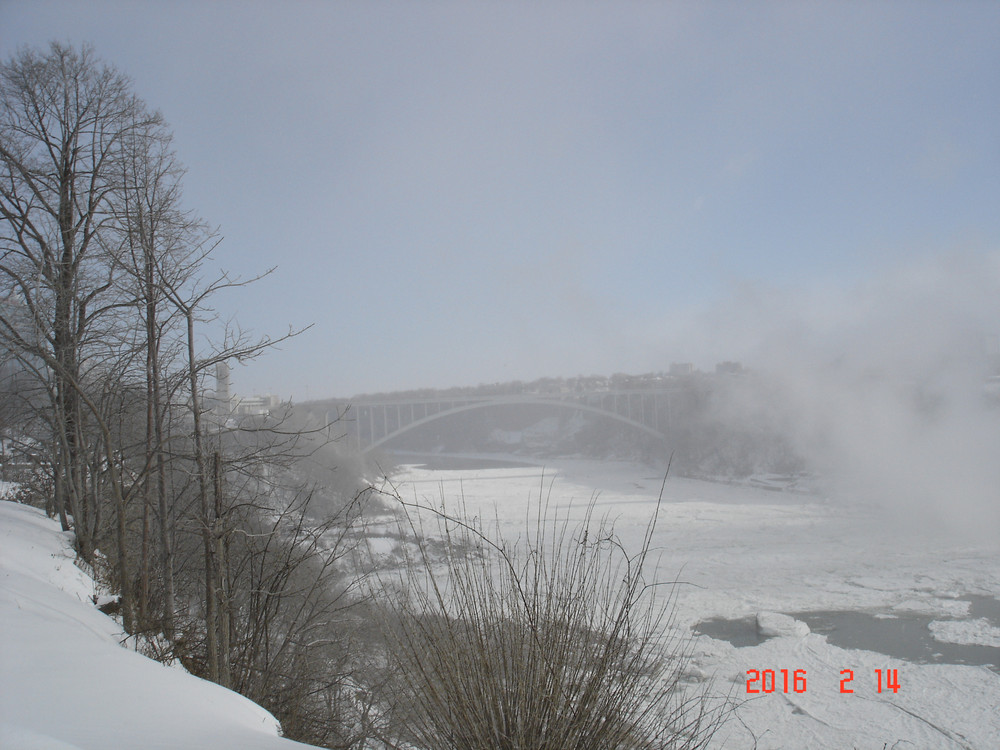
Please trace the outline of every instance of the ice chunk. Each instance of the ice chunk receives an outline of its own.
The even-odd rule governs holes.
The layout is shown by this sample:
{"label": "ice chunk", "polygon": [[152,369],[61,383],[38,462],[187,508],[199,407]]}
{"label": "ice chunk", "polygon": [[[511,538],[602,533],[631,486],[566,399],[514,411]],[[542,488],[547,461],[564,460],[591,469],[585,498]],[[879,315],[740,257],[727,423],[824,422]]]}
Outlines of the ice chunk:
{"label": "ice chunk", "polygon": [[759,612],[756,616],[757,631],[760,635],[769,637],[776,636],[804,637],[810,633],[810,628],[805,622],[799,621],[787,615],[773,612]]}
{"label": "ice chunk", "polygon": [[964,621],[933,621],[929,623],[928,627],[936,640],[943,642],[964,645],[979,645],[993,647],[1000,647],[1000,629],[993,625],[985,617],[972,620]]}

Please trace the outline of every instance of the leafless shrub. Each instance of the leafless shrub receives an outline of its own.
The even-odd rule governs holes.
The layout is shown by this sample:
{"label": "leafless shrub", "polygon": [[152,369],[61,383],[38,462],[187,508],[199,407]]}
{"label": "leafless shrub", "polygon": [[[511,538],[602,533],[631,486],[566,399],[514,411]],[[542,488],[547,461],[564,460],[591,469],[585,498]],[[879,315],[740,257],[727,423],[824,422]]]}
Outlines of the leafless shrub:
{"label": "leafless shrub", "polygon": [[[657,583],[647,579],[655,512],[637,553],[626,552],[609,521],[595,519],[593,501],[580,524],[547,513],[543,502],[533,526],[516,543],[503,539],[498,527],[489,532],[482,523],[401,501],[417,549],[398,582],[383,577],[384,624],[391,662],[399,678],[395,732],[401,742],[429,750],[587,750],[704,748],[729,711],[729,699],[711,699],[709,686],[686,682],[689,638],[673,627],[676,582]],[[420,522],[430,517],[432,530],[445,539],[443,559],[431,554]]]}

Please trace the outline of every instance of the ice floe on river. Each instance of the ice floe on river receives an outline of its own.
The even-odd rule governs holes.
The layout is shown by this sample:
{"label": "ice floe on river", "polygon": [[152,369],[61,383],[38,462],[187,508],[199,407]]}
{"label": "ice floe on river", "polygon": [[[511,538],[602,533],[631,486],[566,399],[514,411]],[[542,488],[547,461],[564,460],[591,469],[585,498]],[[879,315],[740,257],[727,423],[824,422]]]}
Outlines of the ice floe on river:
{"label": "ice floe on river", "polygon": [[[863,503],[839,501],[818,493],[774,491],[774,486],[743,486],[663,476],[653,469],[635,464],[559,459],[545,466],[446,470],[401,466],[392,477],[403,498],[496,518],[504,533],[519,534],[541,500],[562,514],[582,513],[593,497],[597,512],[611,518],[625,546],[637,547],[653,513],[658,517],[653,543],[659,553],[659,577],[679,580],[676,627],[691,628],[710,618],[753,619],[761,612],[785,616],[812,611],[855,611],[882,618],[904,638],[910,615],[935,619],[940,637],[976,639],[975,644],[994,645],[995,627],[970,614],[970,599],[1000,600],[1000,547],[947,538],[933,530],[904,532]],[[716,747],[769,749],[790,748],[976,748],[1000,748],[1000,647],[991,667],[904,660],[874,651],[832,645],[827,635],[767,616],[766,629],[779,635],[742,648],[709,636],[695,636],[692,673],[714,679],[714,689],[741,703],[737,715],[717,737]],[[748,692],[748,670],[773,671],[776,683],[767,674],[769,692]],[[783,689],[782,672],[804,671],[805,690]]]}

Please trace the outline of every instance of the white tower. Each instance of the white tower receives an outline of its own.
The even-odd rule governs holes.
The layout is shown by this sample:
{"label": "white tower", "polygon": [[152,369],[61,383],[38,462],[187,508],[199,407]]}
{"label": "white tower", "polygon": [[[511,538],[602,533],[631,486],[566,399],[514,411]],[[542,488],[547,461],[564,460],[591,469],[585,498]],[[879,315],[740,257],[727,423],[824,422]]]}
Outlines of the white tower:
{"label": "white tower", "polygon": [[229,374],[229,367],[224,361],[216,363],[216,410],[222,416],[228,416],[231,411]]}

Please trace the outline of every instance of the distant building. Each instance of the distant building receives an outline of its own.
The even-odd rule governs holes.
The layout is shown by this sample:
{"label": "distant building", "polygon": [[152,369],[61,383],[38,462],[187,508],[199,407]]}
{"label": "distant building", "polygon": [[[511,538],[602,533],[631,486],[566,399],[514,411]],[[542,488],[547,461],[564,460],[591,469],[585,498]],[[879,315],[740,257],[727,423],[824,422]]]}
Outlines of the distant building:
{"label": "distant building", "polygon": [[715,369],[716,374],[741,374],[744,370],[741,362],[725,361],[716,364]]}
{"label": "distant building", "polygon": [[212,398],[213,400],[212,405],[213,409],[219,416],[224,418],[229,416],[232,412],[232,406],[230,392],[229,366],[224,362],[218,362],[215,368],[216,388]]}
{"label": "distant building", "polygon": [[254,396],[246,397],[236,396],[232,398],[232,409],[231,413],[236,416],[265,416],[270,414],[271,409],[275,408],[281,404],[279,396],[269,394],[258,396]]}
{"label": "distant building", "polygon": [[684,376],[693,374],[695,370],[693,363],[671,363],[669,370],[669,374],[672,376]]}
{"label": "distant building", "polygon": [[215,368],[216,387],[214,393],[210,391],[205,394],[206,404],[223,422],[228,422],[229,418],[252,416],[267,416],[270,411],[281,403],[280,397],[271,394],[248,396],[242,396],[232,393],[230,381],[230,368],[226,362],[218,362]]}

